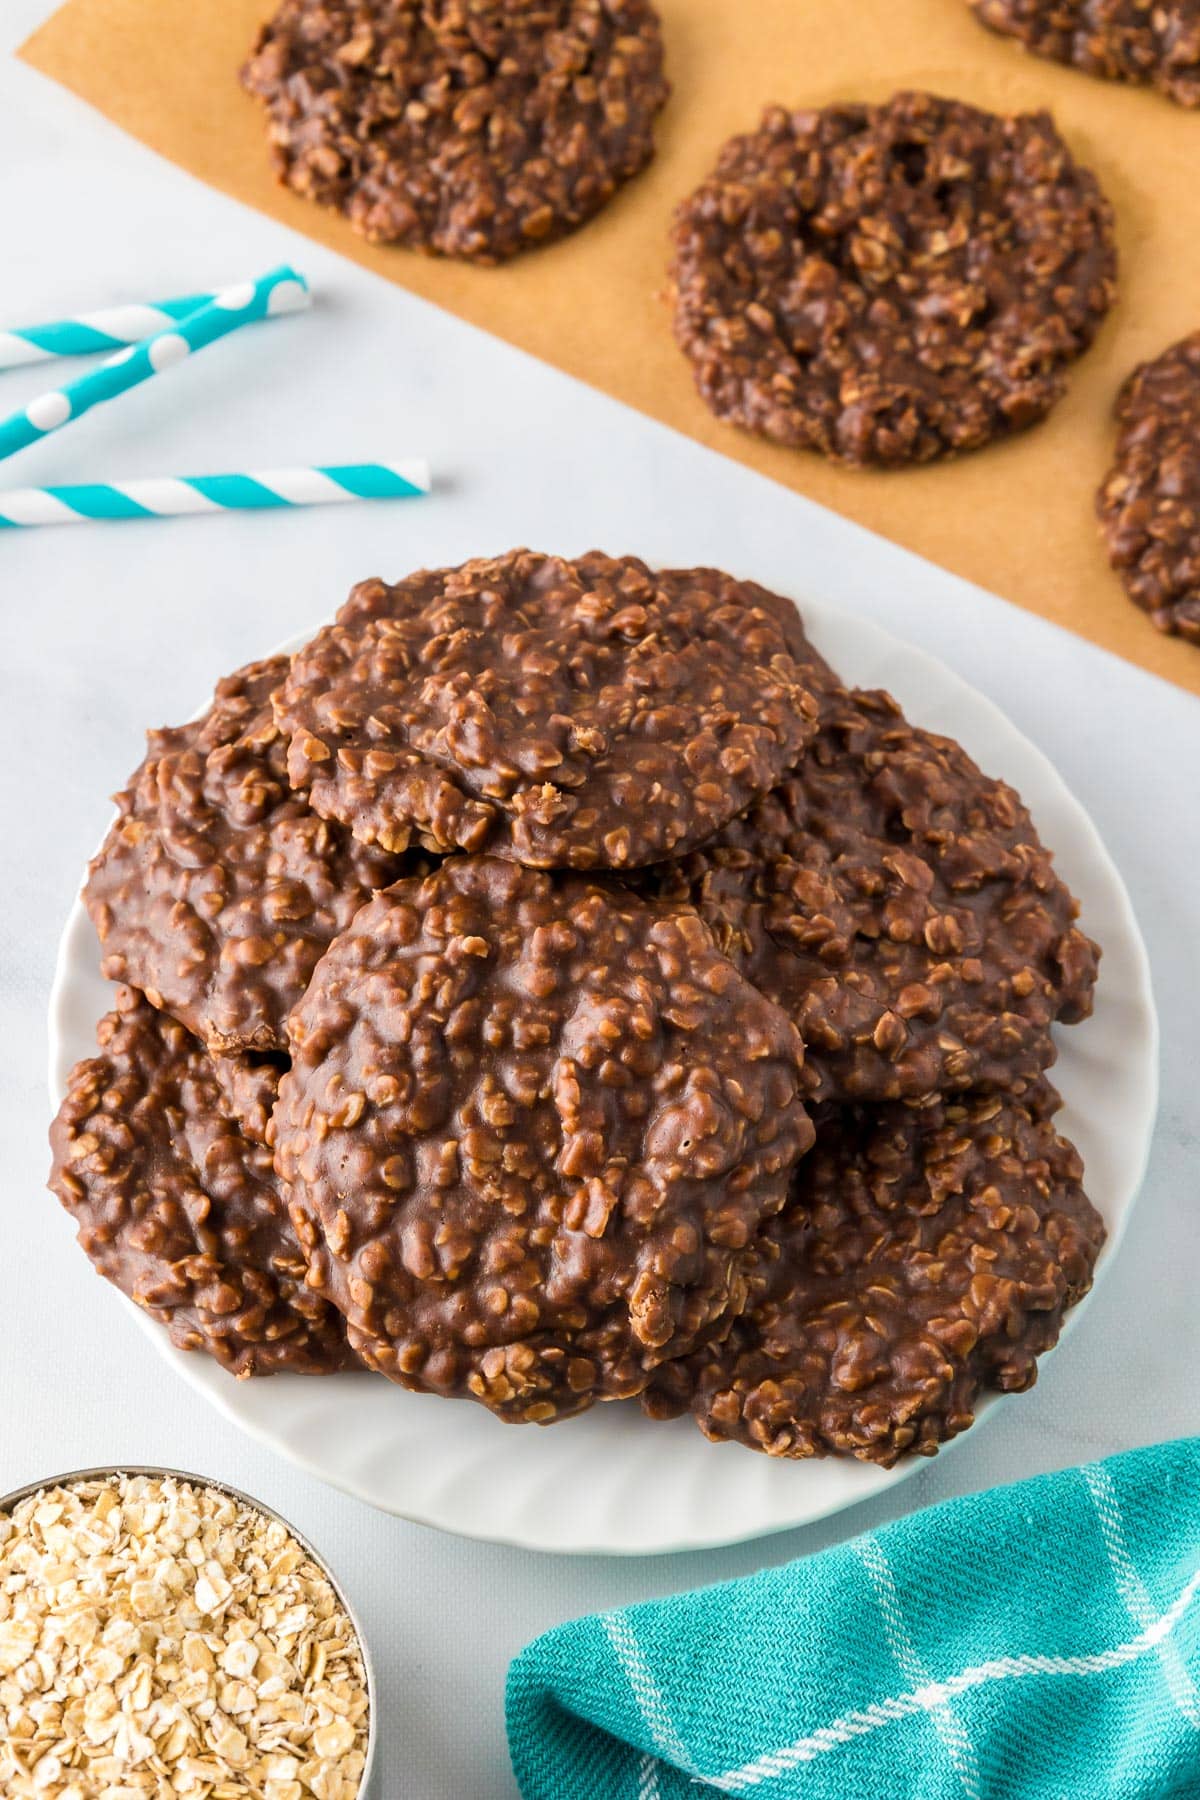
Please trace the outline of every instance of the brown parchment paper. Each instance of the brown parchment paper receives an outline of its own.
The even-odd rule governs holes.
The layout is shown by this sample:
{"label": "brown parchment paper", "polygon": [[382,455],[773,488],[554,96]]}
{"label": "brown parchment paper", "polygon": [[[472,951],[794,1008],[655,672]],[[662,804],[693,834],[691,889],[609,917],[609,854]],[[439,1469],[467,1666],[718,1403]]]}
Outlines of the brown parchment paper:
{"label": "brown parchment paper", "polygon": [[[1198,693],[1200,649],[1160,636],[1124,596],[1101,551],[1091,506],[1111,451],[1110,407],[1120,380],[1134,364],[1200,324],[1200,117],[1152,93],[1101,82],[1031,57],[977,25],[963,0],[661,0],[673,94],[660,123],[655,162],[604,213],[572,238],[497,270],[478,270],[364,243],[340,220],[278,187],[268,169],[263,114],[238,85],[237,72],[271,0],[69,0],[22,49],[23,58],[79,94],[142,141],[199,177],[608,393],[980,584]],[[713,419],[695,393],[662,299],[672,205],[708,170],[724,137],[754,123],[765,103],[820,104],[839,98],[881,98],[898,86],[927,87],[1003,111],[1049,107],[1077,155],[1096,170],[1117,212],[1121,266],[1119,302],[1050,419],[1022,436],[953,463],[897,472],[854,473],[758,441]]]}

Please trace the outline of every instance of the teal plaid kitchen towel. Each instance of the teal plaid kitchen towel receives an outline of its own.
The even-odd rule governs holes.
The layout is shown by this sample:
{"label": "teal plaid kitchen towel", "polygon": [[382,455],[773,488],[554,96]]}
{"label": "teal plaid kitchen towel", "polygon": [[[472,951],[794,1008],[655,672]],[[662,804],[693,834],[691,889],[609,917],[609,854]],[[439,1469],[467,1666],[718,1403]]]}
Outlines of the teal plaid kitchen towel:
{"label": "teal plaid kitchen towel", "polygon": [[510,1666],[506,1711],[513,1764],[524,1800],[699,1800],[703,1794],[751,1795],[768,1800],[1058,1800],[1200,1796],[1200,1438],[1155,1447],[939,1505],[811,1557],[748,1578],[568,1623],[531,1643]]}

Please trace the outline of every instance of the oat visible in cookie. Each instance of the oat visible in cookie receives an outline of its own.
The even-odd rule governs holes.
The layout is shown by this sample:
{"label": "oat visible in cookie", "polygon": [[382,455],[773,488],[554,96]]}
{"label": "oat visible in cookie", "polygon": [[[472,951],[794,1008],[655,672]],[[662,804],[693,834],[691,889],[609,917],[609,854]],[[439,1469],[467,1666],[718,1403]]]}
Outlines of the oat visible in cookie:
{"label": "oat visible in cookie", "polygon": [[813,1138],[798,1092],[803,1048],[792,1024],[723,958],[691,908],[643,902],[627,892],[483,857],[451,860],[423,881],[406,879],[375,898],[328,950],[292,1020],[294,1058],[271,1123],[278,1169],[292,1187],[292,1217],[310,1259],[312,1282],[347,1314],[351,1343],[370,1366],[406,1386],[479,1401],[510,1421],[551,1422],[600,1400],[638,1394],[656,1363],[704,1341],[744,1302],[742,1263],[759,1223],[783,1204],[793,1166]]}
{"label": "oat visible in cookie", "polygon": [[287,672],[287,658],[277,657],[248,666],[218,683],[212,704],[201,718],[182,726],[148,733],[148,755],[117,800],[118,816],[90,869],[83,896],[101,941],[105,976],[132,984],[185,1024],[215,1052],[286,1050],[286,1013],[301,996],[322,950],[372,892],[400,874],[398,862],[368,849],[315,813],[287,785],[286,747],[273,720],[270,696]]}
{"label": "oat visible in cookie", "polygon": [[1156,627],[1200,646],[1200,332],[1195,332],[1135,370],[1122,387],[1115,409],[1119,427],[1114,465],[1097,494],[1097,510],[1109,559],[1134,603],[1147,613]]}
{"label": "oat visible in cookie", "polygon": [[519,551],[453,568],[419,572],[391,587],[379,580],[360,583],[333,622],[297,653],[276,699],[276,715],[289,739],[288,774],[318,812],[348,826],[360,840],[397,854],[415,842],[431,850],[487,852],[539,867],[627,868],[675,855],[709,836],[791,768],[816,730],[816,704],[791,650],[799,648],[796,612],[783,600],[710,569],[653,571],[637,558],[591,553],[577,560]]}
{"label": "oat visible in cookie", "polygon": [[289,1057],[280,1053],[233,1052],[210,1057],[211,1071],[221,1093],[222,1108],[245,1136],[259,1143],[266,1143],[269,1119],[277,1098],[279,1081],[289,1064]]}
{"label": "oat visible in cookie", "polygon": [[1151,85],[1184,107],[1200,107],[1200,3],[1196,0],[967,0],[978,18],[993,30],[1017,39],[1025,49],[1103,79]]}
{"label": "oat visible in cookie", "polygon": [[274,166],[279,178],[305,197],[341,211],[367,239],[494,264],[563,235],[596,214],[652,157],[654,120],[666,98],[660,19],[648,0],[351,0],[282,0],[243,73],[243,84],[266,104]]}
{"label": "oat visible in cookie", "polygon": [[973,449],[1042,418],[1064,392],[1067,367],[1088,346],[1114,297],[1116,264],[1112,212],[1093,175],[1075,162],[1047,113],[1007,117],[925,93],[899,93],[882,105],[836,105],[820,110],[768,109],[758,130],[728,141],[711,176],[678,208],[674,231],[675,330],[704,399],[717,416],[788,446],[809,447],[849,465],[910,463]]}
{"label": "oat visible in cookie", "polygon": [[832,1112],[819,1120],[817,1146],[800,1166],[790,1207],[765,1225],[749,1280],[750,1302],[725,1341],[661,1370],[645,1405],[659,1417],[691,1407],[705,1434],[787,1458],[839,1453],[890,1466],[905,1453],[927,1454],[971,1424],[981,1390],[1024,1390],[1036,1379],[1037,1357],[1056,1342],[1066,1311],[1087,1291],[1105,1233],[1102,1221],[1082,1190],[1082,1160],[1051,1122],[1059,1097],[1044,1083],[1022,1100],[974,1095],[927,1104]]}
{"label": "oat visible in cookie", "polygon": [[99,1055],[75,1065],[50,1135],[54,1161],[49,1185],[77,1224],[80,1244],[99,1271],[167,1328],[178,1348],[205,1351],[237,1377],[288,1371],[321,1375],[351,1363],[340,1315],[306,1284],[306,1267],[267,1148],[245,1136],[235,1122],[208,1052],[176,1021],[158,1011],[132,989],[124,988],[97,1029]]}
{"label": "oat visible in cookie", "polygon": [[813,1098],[844,1101],[918,1098],[975,1087],[1020,1088],[1053,1062],[1052,1022],[1077,1022],[1090,1012],[1099,951],[1075,924],[1078,910],[1016,793],[1004,783],[984,776],[958,744],[913,726],[886,693],[830,688],[822,695],[822,730],[798,767],[767,797],[686,858],[641,874],[642,890],[696,905],[720,947],[755,985],[794,1018],[806,1043],[806,1072]]}

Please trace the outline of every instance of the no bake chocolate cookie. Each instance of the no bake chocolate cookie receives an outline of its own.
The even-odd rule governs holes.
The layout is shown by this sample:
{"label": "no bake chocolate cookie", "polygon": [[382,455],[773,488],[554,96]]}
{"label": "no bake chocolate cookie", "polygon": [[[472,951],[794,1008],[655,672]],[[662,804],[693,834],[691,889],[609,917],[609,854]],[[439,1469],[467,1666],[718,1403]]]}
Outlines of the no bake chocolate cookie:
{"label": "no bake chocolate cookie", "polygon": [[902,1105],[830,1113],[819,1120],[817,1145],[798,1170],[792,1202],[764,1227],[749,1279],[749,1303],[726,1340],[660,1370],[644,1403],[657,1417],[691,1408],[705,1434],[787,1458],[841,1453],[890,1466],[903,1453],[927,1454],[971,1424],[980,1390],[1023,1390],[1036,1379],[1036,1358],[1056,1341],[1066,1312],[1088,1289],[1105,1228],[1082,1189],[1082,1162],[1051,1121],[1059,1099],[1045,1083],[1022,1100],[974,1095],[915,1108]]}
{"label": "no bake chocolate cookie", "polygon": [[101,940],[104,974],[137,987],[219,1053],[243,1049],[274,1051],[286,1049],[285,1019],[326,945],[370,895],[401,872],[400,863],[361,844],[311,810],[287,785],[285,745],[274,722],[269,696],[288,671],[286,657],[250,665],[218,683],[212,704],[203,717],[186,725],[148,733],[148,755],[117,800],[118,816],[90,869],[83,897]]}
{"label": "no bake chocolate cookie", "polygon": [[654,120],[667,96],[659,19],[646,0],[283,0],[243,72],[243,83],[267,108],[272,159],[279,178],[305,197],[337,209],[368,239],[493,264],[571,231],[593,215],[652,157]]}
{"label": "no bake chocolate cookie", "polygon": [[1179,104],[1190,107],[1200,106],[1200,0],[967,0],[978,18],[993,30],[1016,39],[1025,49],[1098,77],[1153,86]]}
{"label": "no bake chocolate cookie", "polygon": [[276,716],[289,739],[288,774],[317,812],[349,827],[358,839],[396,854],[414,842],[437,851],[489,852],[538,867],[627,868],[679,853],[704,839],[770,787],[795,762],[816,729],[816,705],[793,654],[803,642],[794,607],[714,570],[653,571],[637,559],[592,553],[576,560],[520,551],[412,576],[391,587],[379,580],[360,583],[332,623],[297,654],[276,698]]}
{"label": "no bake chocolate cookie", "polygon": [[247,1138],[266,1144],[269,1120],[277,1098],[279,1081],[289,1064],[287,1056],[279,1053],[233,1052],[210,1057],[211,1071],[220,1091],[222,1108]]}
{"label": "no bake chocolate cookie", "polygon": [[972,449],[1041,418],[1062,394],[1067,366],[1089,345],[1114,296],[1116,264],[1111,210],[1092,174],[1075,162],[1047,113],[1003,117],[927,93],[899,93],[882,105],[835,105],[822,110],[768,109],[758,129],[725,144],[713,173],[678,209],[674,230],[675,331],[704,399],[717,416],[786,445],[810,447],[848,464],[901,464]]}
{"label": "no bake chocolate cookie", "polygon": [[1004,783],[984,776],[958,744],[913,726],[886,693],[832,688],[823,694],[821,731],[796,770],[761,801],[684,859],[641,873],[641,889],[696,906],[721,948],[750,981],[794,1018],[806,1043],[806,1078],[816,1100],[892,1100],[979,1087],[1020,1088],[1053,1061],[1052,1021],[1076,1022],[1090,1011],[1099,952],[1074,923],[1078,910],[1016,793]]}
{"label": "no bake chocolate cookie", "polygon": [[166,1327],[178,1348],[206,1351],[237,1377],[291,1371],[319,1375],[351,1364],[340,1314],[306,1284],[306,1269],[266,1147],[245,1137],[231,1114],[211,1057],[183,1026],[125,987],[97,1029],[99,1055],[76,1065],[51,1132],[51,1188],[77,1224],[79,1241],[98,1271]]}
{"label": "no bake chocolate cookie", "polygon": [[722,957],[692,909],[644,902],[624,891],[484,857],[452,859],[425,880],[404,880],[375,898],[328,950],[292,1020],[294,1067],[283,1077],[272,1125],[278,1170],[292,1188],[292,1218],[310,1259],[310,1280],[347,1315],[352,1343],[369,1366],[409,1387],[478,1400],[508,1420],[550,1422],[601,1399],[637,1395],[657,1362],[699,1344],[742,1306],[745,1252],[760,1222],[783,1204],[794,1163],[812,1144],[812,1127],[798,1096],[803,1048],[792,1024]]}
{"label": "no bake chocolate cookie", "polygon": [[1200,335],[1197,331],[1135,370],[1122,387],[1115,409],[1119,428],[1114,463],[1097,496],[1097,510],[1109,559],[1134,603],[1147,612],[1157,628],[1200,645]]}

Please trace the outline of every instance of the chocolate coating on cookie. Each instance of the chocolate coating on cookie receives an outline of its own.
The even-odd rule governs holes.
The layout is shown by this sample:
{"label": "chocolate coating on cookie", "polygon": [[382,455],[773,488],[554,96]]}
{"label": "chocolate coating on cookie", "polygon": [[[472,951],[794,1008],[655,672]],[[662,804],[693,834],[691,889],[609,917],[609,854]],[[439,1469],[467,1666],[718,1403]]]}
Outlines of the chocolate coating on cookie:
{"label": "chocolate coating on cookie", "polygon": [[347,1314],[351,1342],[369,1365],[405,1386],[478,1400],[508,1420],[545,1422],[642,1389],[655,1362],[699,1344],[741,1306],[743,1257],[760,1221],[783,1204],[792,1167],[813,1139],[798,1093],[802,1048],[794,1027],[726,962],[692,909],[644,902],[625,891],[486,858],[452,859],[425,880],[404,880],[375,898],[328,950],[292,1020],[294,1066],[283,1079],[272,1125],[278,1169],[293,1189],[292,1213],[318,1285]]}
{"label": "chocolate coating on cookie", "polygon": [[1033,1080],[1054,1058],[1050,1024],[1076,1021],[1090,1012],[1099,951],[1074,924],[1078,910],[1016,793],[1004,783],[984,776],[958,744],[911,725],[886,693],[832,688],[823,695],[821,732],[797,769],[770,794],[692,855],[642,874],[642,890],[695,905],[721,948],[752,982],[793,1017],[806,1043],[806,1073],[813,1098],[842,1101],[907,1099],[974,1087],[1014,1088]]}
{"label": "chocolate coating on cookie", "polygon": [[659,19],[649,0],[283,0],[243,72],[243,84],[266,104],[273,163],[279,178],[302,195],[341,211],[366,238],[493,264],[571,231],[596,213],[652,156],[654,118],[667,97]]}
{"label": "chocolate coating on cookie", "polygon": [[1097,494],[1097,510],[1109,559],[1134,603],[1147,613],[1157,628],[1200,645],[1200,335],[1198,331],[1137,368],[1123,385],[1116,404],[1118,431],[1114,464]]}
{"label": "chocolate coating on cookie", "polygon": [[792,1203],[764,1227],[749,1281],[749,1303],[725,1341],[659,1371],[645,1405],[659,1417],[690,1407],[706,1436],[737,1441],[776,1456],[849,1455],[888,1466],[904,1453],[927,1454],[971,1424],[980,1390],[1024,1390],[1036,1379],[1036,1358],[1056,1342],[1065,1313],[1089,1288],[1105,1227],[1081,1188],[1082,1163],[1073,1146],[1057,1134],[1049,1117],[1059,1102],[1047,1083],[1022,1101],[975,1095],[914,1109],[902,1105],[834,1112],[819,1119],[817,1146],[799,1167]]}
{"label": "chocolate coating on cookie", "polygon": [[978,18],[993,30],[1017,39],[1025,49],[1103,79],[1151,85],[1184,107],[1200,106],[1200,3],[1196,0],[967,0]]}
{"label": "chocolate coating on cookie", "polygon": [[212,1075],[220,1089],[222,1109],[246,1137],[258,1143],[266,1144],[270,1117],[277,1099],[280,1077],[289,1065],[289,1059],[280,1053],[233,1052],[210,1057]]}
{"label": "chocolate coating on cookie", "polygon": [[201,718],[177,728],[149,732],[147,757],[117,799],[118,815],[90,869],[83,897],[101,941],[105,976],[128,982],[189,1027],[213,1052],[286,1049],[285,1021],[323,950],[374,889],[394,880],[402,865],[355,842],[349,834],[315,814],[287,785],[285,745],[274,723],[269,696],[287,672],[287,658],[277,657],[249,666],[218,683],[211,707]]}
{"label": "chocolate coating on cookie", "polygon": [[675,331],[704,399],[717,416],[788,446],[808,447],[848,464],[901,464],[969,450],[1041,418],[1064,392],[1066,366],[1087,347],[1114,297],[1116,264],[1111,211],[1093,175],[1076,164],[1046,113],[1005,117],[925,93],[900,93],[882,105],[836,105],[817,112],[769,108],[758,130],[728,141],[713,173],[678,209],[674,230]]}
{"label": "chocolate coating on cookie", "polygon": [[305,1283],[306,1268],[266,1147],[245,1137],[230,1114],[210,1056],[182,1025],[153,1008],[142,996],[124,987],[97,1030],[99,1054],[72,1069],[65,1098],[51,1129],[53,1159],[50,1186],[77,1224],[79,1241],[98,1271],[166,1327],[178,1348],[205,1351],[238,1377],[287,1371],[320,1375],[350,1365],[343,1324],[337,1312]]}
{"label": "chocolate coating on cookie", "polygon": [[796,760],[815,731],[816,707],[793,656],[798,623],[787,603],[713,570],[654,572],[636,558],[591,553],[575,561],[520,551],[412,576],[391,587],[379,580],[360,583],[333,622],[298,653],[275,701],[281,727],[290,737],[288,773],[319,813],[347,824],[361,841],[398,853],[414,842],[433,850],[495,853],[536,867],[627,868],[679,853],[704,838],[769,788]]}

